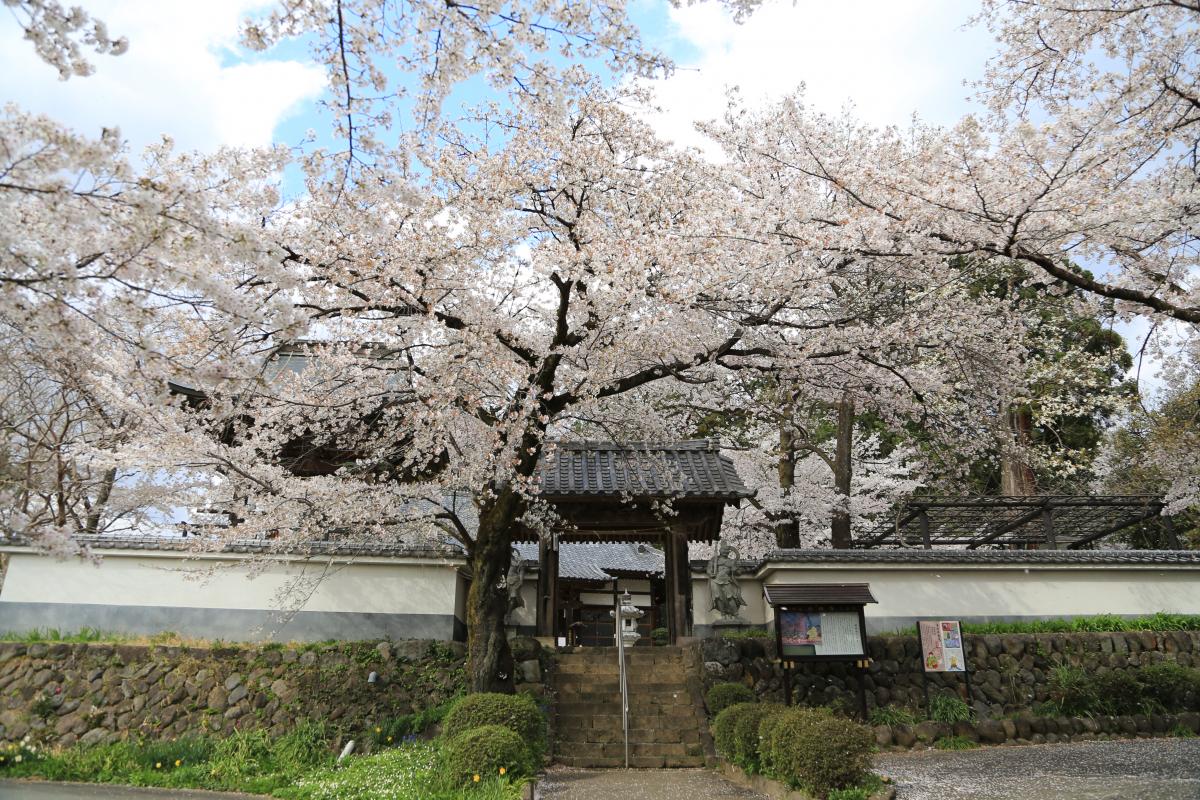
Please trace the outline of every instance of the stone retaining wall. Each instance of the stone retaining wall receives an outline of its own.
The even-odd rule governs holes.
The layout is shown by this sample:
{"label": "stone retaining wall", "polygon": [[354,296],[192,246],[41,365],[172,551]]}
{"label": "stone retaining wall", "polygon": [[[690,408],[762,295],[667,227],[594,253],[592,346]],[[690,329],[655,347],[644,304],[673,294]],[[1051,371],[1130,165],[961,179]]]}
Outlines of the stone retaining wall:
{"label": "stone retaining wall", "polygon": [[[399,642],[334,644],[292,648],[273,646],[195,648],[179,646],[0,642],[0,743],[19,740],[26,735],[50,745],[108,742],[129,736],[168,738],[199,734],[220,735],[247,728],[265,728],[278,735],[302,719],[321,720],[350,735],[370,729],[376,723],[444,702],[465,688],[463,644],[412,640]],[[367,682],[372,671],[378,676],[374,684]]]}
{"label": "stone retaining wall", "polygon": [[1122,716],[1068,717],[1044,717],[1025,712],[1007,718],[962,722],[951,724],[927,721],[915,725],[873,726],[877,743],[880,747],[893,747],[903,749],[933,745],[936,741],[954,736],[983,744],[1034,744],[1131,738],[1145,738],[1184,734],[1200,734],[1200,713],[1162,714]]}
{"label": "stone retaining wall", "polygon": [[[1049,677],[1054,667],[1065,663],[1094,673],[1112,669],[1129,669],[1167,661],[1188,667],[1200,667],[1200,631],[1175,632],[1019,634],[1015,635],[965,635],[969,668],[972,672],[972,705],[978,716],[1000,718],[1047,701],[1049,694]],[[871,663],[865,679],[869,707],[896,705],[918,709],[924,707],[919,642],[914,636],[869,636],[867,648]],[[713,637],[702,642],[706,686],[723,681],[744,682],[765,699],[782,700],[783,672],[777,661],[774,638],[725,639]],[[809,665],[794,672],[795,703],[814,705],[843,704],[856,709],[858,678],[853,668],[840,664]],[[966,695],[962,675],[930,675],[930,689],[935,692],[944,687]]]}

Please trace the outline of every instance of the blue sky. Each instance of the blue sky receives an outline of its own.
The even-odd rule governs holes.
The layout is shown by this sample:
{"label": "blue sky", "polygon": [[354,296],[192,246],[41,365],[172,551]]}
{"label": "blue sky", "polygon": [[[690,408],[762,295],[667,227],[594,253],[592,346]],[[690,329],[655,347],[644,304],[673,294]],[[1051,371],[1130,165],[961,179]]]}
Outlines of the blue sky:
{"label": "blue sky", "polygon": [[[651,118],[659,133],[682,144],[703,145],[692,123],[722,114],[726,88],[736,86],[750,102],[775,99],[805,84],[808,101],[820,110],[836,113],[851,103],[857,116],[875,124],[906,125],[915,114],[930,123],[949,125],[974,109],[965,81],[978,77],[995,46],[985,29],[965,26],[978,0],[860,0],[855,3],[771,0],[741,26],[713,2],[673,10],[664,0],[633,0],[632,13],[650,44],[672,56],[680,67],[673,77],[654,85],[663,112]],[[20,31],[9,14],[0,14],[0,99],[49,115],[85,133],[98,134],[102,127],[119,127],[134,150],[168,133],[182,149],[210,150],[222,145],[297,144],[309,129],[321,130],[327,125],[316,104],[325,81],[322,68],[307,62],[302,43],[293,43],[259,55],[238,46],[239,21],[272,6],[268,0],[95,0],[85,8],[107,22],[111,32],[130,38],[130,51],[122,57],[96,57],[96,75],[64,82],[19,41]],[[1135,350],[1145,323],[1119,326]],[[478,99],[481,90],[472,86],[460,94],[467,100]],[[1156,368],[1151,365],[1142,372],[1144,387]]]}
{"label": "blue sky", "polygon": [[[632,10],[650,42],[675,58],[682,68],[657,88],[667,112],[654,120],[663,134],[681,141],[695,141],[691,121],[720,114],[725,86],[738,85],[748,99],[778,97],[804,82],[814,105],[835,112],[853,98],[857,113],[873,122],[904,124],[914,112],[932,122],[951,123],[968,109],[963,78],[978,75],[992,46],[985,31],[961,29],[976,4],[963,0],[910,0],[903,2],[813,3],[772,0],[745,24],[738,25],[715,3],[674,10],[660,0],[637,0]],[[84,5],[114,32],[130,38],[130,51],[120,58],[96,57],[97,74],[64,82],[28,48],[16,45],[21,32],[9,15],[0,13],[0,98],[49,114],[87,133],[118,125],[135,149],[167,132],[182,148],[208,150],[222,144],[245,145],[297,142],[307,129],[324,127],[315,103],[323,84],[322,69],[306,62],[301,44],[278,48],[265,54],[248,53],[236,44],[239,20],[271,6],[263,0],[95,0]]]}

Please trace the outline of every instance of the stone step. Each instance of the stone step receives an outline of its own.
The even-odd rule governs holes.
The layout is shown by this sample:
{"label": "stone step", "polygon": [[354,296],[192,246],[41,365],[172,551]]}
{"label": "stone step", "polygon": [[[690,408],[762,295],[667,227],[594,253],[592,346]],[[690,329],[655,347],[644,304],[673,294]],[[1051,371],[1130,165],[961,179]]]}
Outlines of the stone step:
{"label": "stone step", "polygon": [[[703,750],[699,743],[654,743],[636,742],[631,739],[629,746],[630,755],[647,755],[670,756],[703,755]],[[601,743],[567,743],[560,749],[563,755],[624,756],[624,743],[620,739],[609,742]]]}
{"label": "stone step", "polygon": [[[629,708],[657,713],[661,709],[690,708],[694,705],[690,697],[680,694],[649,697],[630,696]],[[584,705],[620,708],[621,702],[619,693],[607,693],[605,694],[579,695],[559,694],[557,700],[558,707],[568,713],[577,706]]]}
{"label": "stone step", "polygon": [[[553,686],[559,697],[620,697],[620,684],[616,681],[598,681],[591,684],[557,684]],[[690,697],[691,693],[687,684],[630,684],[626,689],[631,697],[644,698],[667,697]]]}
{"label": "stone step", "polygon": [[[593,718],[621,717],[621,707],[619,703],[603,704],[591,703],[587,704],[579,703],[565,709],[560,708],[555,713],[559,720],[568,720],[573,723],[580,720],[586,721]],[[679,706],[647,707],[631,705],[628,711],[630,718],[660,720],[687,720],[704,717],[692,706]]]}
{"label": "stone step", "polygon": [[[676,743],[666,744],[635,744],[631,742],[629,749],[630,765],[638,767],[699,767],[705,765],[705,755],[700,744],[688,745]],[[555,760],[568,766],[589,767],[618,767],[624,765],[625,749],[623,741],[614,743],[575,745],[560,749]]]}
{"label": "stone step", "polygon": [[[631,685],[670,684],[686,684],[689,676],[685,669],[655,668],[650,670],[628,671],[627,682]],[[619,681],[619,672],[615,669],[609,670],[575,673],[552,672],[552,680],[556,683],[564,685],[589,685],[600,682],[610,682],[615,683]]]}
{"label": "stone step", "polygon": [[[703,767],[707,765],[706,758],[689,756],[668,758],[653,756],[636,756],[630,755],[629,765],[634,768],[650,769],[669,768],[692,768]],[[583,756],[579,757],[556,757],[556,762],[568,767],[585,768],[619,768],[625,765],[622,751],[622,756],[616,758]]]}
{"label": "stone step", "polygon": [[[701,744],[701,739],[698,729],[677,726],[665,727],[631,727],[629,733],[631,743],[672,743]],[[560,748],[573,746],[578,743],[610,743],[623,741],[623,733],[619,720],[616,725],[590,728],[574,727],[561,731],[558,737]],[[634,723],[645,725],[645,721]]]}
{"label": "stone step", "polygon": [[[560,661],[556,664],[555,674],[560,676],[577,675],[581,676],[604,675],[619,675],[619,666],[614,663],[600,662],[584,664],[570,662],[564,663]],[[639,675],[656,674],[669,675],[673,677],[681,677],[687,674],[685,665],[679,664],[627,664],[628,673],[631,677]]]}

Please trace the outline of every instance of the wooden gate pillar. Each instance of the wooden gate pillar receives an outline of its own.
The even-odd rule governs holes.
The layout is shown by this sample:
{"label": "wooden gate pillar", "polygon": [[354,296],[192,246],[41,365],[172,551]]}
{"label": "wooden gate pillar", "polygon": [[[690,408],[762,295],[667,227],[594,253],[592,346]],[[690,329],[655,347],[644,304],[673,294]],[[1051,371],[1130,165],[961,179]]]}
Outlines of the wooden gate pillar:
{"label": "wooden gate pillar", "polygon": [[687,538],[686,531],[672,526],[663,534],[665,585],[667,596],[667,606],[669,637],[671,643],[676,644],[682,638],[688,635],[687,609],[687,596],[690,592],[690,577],[687,556]]}
{"label": "wooden gate pillar", "polygon": [[543,637],[555,637],[559,635],[557,622],[558,618],[558,579],[559,553],[556,534],[553,541],[548,541],[544,538],[539,538],[539,563],[536,617],[536,635]]}

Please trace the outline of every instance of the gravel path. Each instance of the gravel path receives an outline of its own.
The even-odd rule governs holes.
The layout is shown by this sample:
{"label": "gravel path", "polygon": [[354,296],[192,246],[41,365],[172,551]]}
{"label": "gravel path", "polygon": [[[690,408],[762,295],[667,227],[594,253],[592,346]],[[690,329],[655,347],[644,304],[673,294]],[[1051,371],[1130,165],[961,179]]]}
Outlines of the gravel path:
{"label": "gravel path", "polygon": [[556,766],[547,771],[545,777],[538,785],[536,800],[707,800],[711,798],[749,800],[768,800],[764,796],[731,784],[711,771],[700,769],[625,770],[621,769],[595,770],[569,768]]}
{"label": "gravel path", "polygon": [[1024,800],[1028,798],[1053,798],[1057,800],[1200,800],[1200,739],[1167,738],[1012,747],[996,747],[954,752],[935,751],[879,755],[876,760],[876,769],[894,779],[900,800]]}

